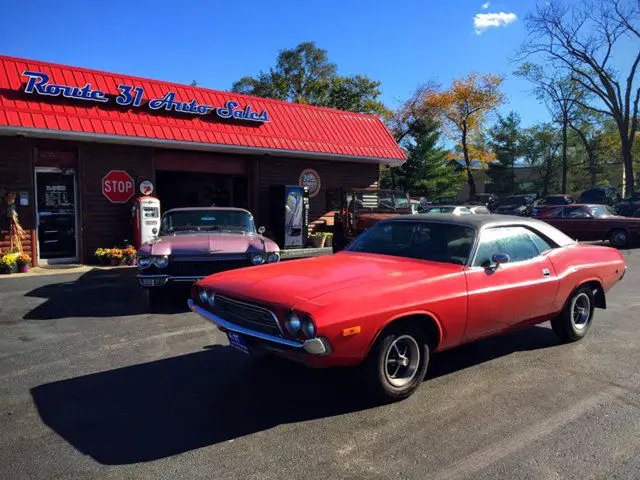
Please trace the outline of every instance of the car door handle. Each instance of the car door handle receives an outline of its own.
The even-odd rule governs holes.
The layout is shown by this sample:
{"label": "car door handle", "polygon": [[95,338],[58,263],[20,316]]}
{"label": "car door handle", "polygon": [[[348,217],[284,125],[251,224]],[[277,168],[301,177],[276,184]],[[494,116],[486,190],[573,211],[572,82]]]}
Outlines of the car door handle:
{"label": "car door handle", "polygon": [[549,269],[545,268],[543,270],[542,268],[542,273],[544,277],[546,277],[550,276],[550,272]]}

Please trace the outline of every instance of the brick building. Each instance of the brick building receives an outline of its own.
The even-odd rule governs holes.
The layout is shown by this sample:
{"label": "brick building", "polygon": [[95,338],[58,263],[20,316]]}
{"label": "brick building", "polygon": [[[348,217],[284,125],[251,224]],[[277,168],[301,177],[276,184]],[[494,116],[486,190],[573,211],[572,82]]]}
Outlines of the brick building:
{"label": "brick building", "polygon": [[[269,227],[269,186],[311,183],[310,222],[325,215],[325,189],[336,186],[368,186],[377,182],[380,164],[395,166],[402,164],[406,157],[378,117],[290,103],[24,59],[0,57],[0,189],[18,193],[18,212],[27,236],[23,243],[39,262],[70,261],[89,262],[95,247],[109,247],[131,237],[131,198],[138,194],[140,182],[151,181],[164,211],[171,207],[215,205],[245,207],[253,212],[258,225]],[[104,193],[105,178],[111,171],[123,171],[134,183],[118,185],[127,201],[116,203]],[[6,247],[5,232],[0,232],[0,247]]]}

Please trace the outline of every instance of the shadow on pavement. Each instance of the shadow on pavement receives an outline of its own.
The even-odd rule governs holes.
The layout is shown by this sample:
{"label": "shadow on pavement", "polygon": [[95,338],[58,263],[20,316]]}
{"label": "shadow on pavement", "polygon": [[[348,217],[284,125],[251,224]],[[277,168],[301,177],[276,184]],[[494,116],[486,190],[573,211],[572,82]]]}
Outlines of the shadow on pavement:
{"label": "shadow on pavement", "polygon": [[[139,285],[136,277],[137,269],[100,269],[96,268],[84,274],[74,281],[64,281],[42,285],[28,292],[24,296],[48,299],[22,317],[26,320],[50,320],[74,317],[103,317],[126,316],[148,313],[151,311],[146,292]],[[153,313],[174,313],[187,311],[186,302],[188,295],[185,290],[184,297],[173,296],[158,309],[154,309]]]}
{"label": "shadow on pavement", "polygon": [[[33,400],[44,423],[78,450],[103,464],[126,464],[156,460],[262,431],[278,425],[340,415],[375,407],[354,377],[358,369],[309,370],[302,366],[275,359],[253,360],[224,346],[214,345],[199,352],[42,385],[31,390]],[[479,342],[485,345],[471,346],[434,356],[431,377],[444,375],[517,351],[556,345],[542,327],[535,327],[507,336],[502,342]],[[430,388],[428,382],[421,388]]]}

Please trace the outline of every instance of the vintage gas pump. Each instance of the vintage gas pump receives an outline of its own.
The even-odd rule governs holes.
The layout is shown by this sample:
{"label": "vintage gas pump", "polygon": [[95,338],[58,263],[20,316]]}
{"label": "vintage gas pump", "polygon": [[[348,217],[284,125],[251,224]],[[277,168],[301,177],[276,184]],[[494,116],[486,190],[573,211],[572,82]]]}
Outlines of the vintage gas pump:
{"label": "vintage gas pump", "polygon": [[160,202],[157,198],[149,196],[142,196],[135,199],[132,209],[132,216],[135,245],[138,250],[141,245],[150,241],[158,234],[160,227]]}

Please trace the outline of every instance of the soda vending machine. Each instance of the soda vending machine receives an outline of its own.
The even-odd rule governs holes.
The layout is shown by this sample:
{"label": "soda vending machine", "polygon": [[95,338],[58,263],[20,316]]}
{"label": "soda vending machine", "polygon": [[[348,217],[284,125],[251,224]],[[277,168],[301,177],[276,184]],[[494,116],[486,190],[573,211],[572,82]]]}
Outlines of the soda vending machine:
{"label": "soda vending machine", "polygon": [[294,185],[275,185],[271,187],[270,194],[271,215],[270,216],[270,230],[273,231],[276,243],[282,248],[301,248],[306,246],[308,234],[309,197],[308,188]]}
{"label": "soda vending machine", "polygon": [[132,209],[132,216],[135,244],[136,248],[139,249],[141,245],[150,241],[158,234],[160,227],[160,202],[157,198],[149,196],[142,196],[135,199]]}

